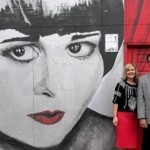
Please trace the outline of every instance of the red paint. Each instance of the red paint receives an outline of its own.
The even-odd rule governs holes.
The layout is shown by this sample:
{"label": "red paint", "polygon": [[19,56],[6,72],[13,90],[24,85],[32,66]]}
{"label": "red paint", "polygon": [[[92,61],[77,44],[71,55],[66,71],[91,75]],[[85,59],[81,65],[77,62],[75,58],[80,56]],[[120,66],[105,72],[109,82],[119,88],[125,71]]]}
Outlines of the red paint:
{"label": "red paint", "polygon": [[150,70],[150,68],[147,64],[146,61],[146,57],[149,53],[150,54],[150,11],[150,0],[124,0],[125,4],[124,23],[124,43],[125,41],[124,50],[124,57],[125,63],[131,62],[137,65],[140,75],[144,74]]}
{"label": "red paint", "polygon": [[52,112],[48,110],[45,111],[36,113],[35,113],[27,115],[28,116],[37,121],[43,124],[48,125],[54,124],[60,121],[63,117],[65,112],[57,110],[56,110]]}

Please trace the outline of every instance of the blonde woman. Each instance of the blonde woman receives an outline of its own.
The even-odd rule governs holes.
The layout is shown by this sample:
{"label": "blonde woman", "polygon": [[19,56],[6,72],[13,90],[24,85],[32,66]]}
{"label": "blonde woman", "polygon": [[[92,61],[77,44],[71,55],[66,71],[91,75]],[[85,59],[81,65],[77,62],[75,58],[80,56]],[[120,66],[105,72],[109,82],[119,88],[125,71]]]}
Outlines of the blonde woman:
{"label": "blonde woman", "polygon": [[114,95],[113,104],[114,115],[113,118],[113,123],[116,129],[116,148],[118,148],[118,150],[125,150],[135,148],[137,148],[138,130],[138,123],[136,115],[137,107],[137,93],[138,79],[137,70],[134,64],[126,64],[124,68],[122,79],[116,86]]}

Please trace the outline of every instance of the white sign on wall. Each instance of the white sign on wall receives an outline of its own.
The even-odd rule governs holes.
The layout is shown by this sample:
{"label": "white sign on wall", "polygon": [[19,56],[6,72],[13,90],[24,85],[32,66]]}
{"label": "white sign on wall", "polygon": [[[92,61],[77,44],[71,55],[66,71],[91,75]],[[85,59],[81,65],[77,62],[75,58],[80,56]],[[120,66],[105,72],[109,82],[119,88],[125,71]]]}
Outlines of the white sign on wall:
{"label": "white sign on wall", "polygon": [[118,52],[118,34],[105,34],[105,52]]}

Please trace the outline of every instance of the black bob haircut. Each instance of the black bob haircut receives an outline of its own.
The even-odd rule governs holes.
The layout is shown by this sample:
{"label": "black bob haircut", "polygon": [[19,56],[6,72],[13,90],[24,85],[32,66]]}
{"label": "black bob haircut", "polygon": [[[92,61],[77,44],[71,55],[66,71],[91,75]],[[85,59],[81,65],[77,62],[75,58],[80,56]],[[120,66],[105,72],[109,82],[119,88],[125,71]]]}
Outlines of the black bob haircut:
{"label": "black bob haircut", "polygon": [[[25,34],[33,35],[48,35],[56,33],[60,35],[68,34],[74,32],[80,32],[101,31],[102,38],[99,44],[99,49],[103,59],[104,63],[104,75],[111,69],[114,63],[115,59],[117,55],[117,52],[105,52],[105,34],[118,34],[119,40],[119,49],[121,45],[123,38],[123,4],[122,0],[88,0],[91,2],[88,4],[83,2],[76,5],[71,8],[62,6],[62,12],[57,14],[51,14],[44,16],[43,8],[42,4],[42,0],[36,2],[36,9],[33,9],[32,4],[26,4],[26,0],[10,0],[12,5],[11,6],[7,5],[5,9],[1,9],[0,14],[0,29],[15,29]],[[29,22],[26,22],[24,15],[25,15]]]}

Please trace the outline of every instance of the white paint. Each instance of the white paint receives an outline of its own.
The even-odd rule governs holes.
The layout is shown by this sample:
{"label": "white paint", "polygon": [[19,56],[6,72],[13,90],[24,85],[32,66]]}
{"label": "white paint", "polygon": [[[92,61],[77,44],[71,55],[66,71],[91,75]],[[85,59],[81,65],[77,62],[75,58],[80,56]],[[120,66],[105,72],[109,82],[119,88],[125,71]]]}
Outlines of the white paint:
{"label": "white paint", "polygon": [[[68,9],[69,10],[75,6],[78,6],[80,4],[84,4],[88,5],[93,2],[91,1],[93,0],[41,0],[43,1],[39,0],[22,0],[29,6],[30,4],[34,10],[39,9],[38,5],[36,4],[41,3],[42,3],[42,7],[44,14],[44,16],[52,15],[53,17],[55,14],[59,14],[62,13],[64,9]],[[5,10],[7,5],[8,7],[9,5],[9,7],[13,13],[12,7],[12,3],[11,0],[1,0],[0,3],[0,12],[3,8]],[[14,2],[17,0],[13,0]]]}
{"label": "white paint", "polygon": [[123,43],[119,51],[115,62],[113,67],[108,74],[105,75],[105,76],[102,80],[98,90],[93,98],[93,99],[88,106],[91,109],[99,113],[100,114],[111,117],[113,116],[113,106],[112,102],[114,94],[114,90],[117,83],[118,82],[121,80],[121,76],[122,76],[124,62],[123,59]]}
{"label": "white paint", "polygon": [[1,35],[0,38],[0,42],[2,42],[7,39],[10,38],[10,39],[13,38],[22,37],[26,37],[29,35],[26,35],[20,32],[15,30],[16,29],[7,29],[7,33],[6,30],[0,30]]}

